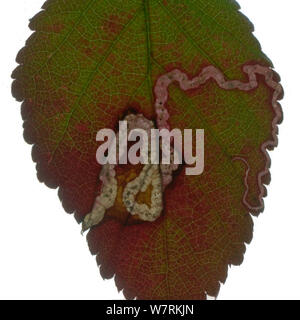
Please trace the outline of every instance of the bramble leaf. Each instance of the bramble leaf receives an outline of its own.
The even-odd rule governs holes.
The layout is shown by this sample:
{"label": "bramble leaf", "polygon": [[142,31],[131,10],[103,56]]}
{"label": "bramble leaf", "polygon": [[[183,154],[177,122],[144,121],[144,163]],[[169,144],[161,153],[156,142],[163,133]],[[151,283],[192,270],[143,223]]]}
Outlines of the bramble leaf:
{"label": "bramble leaf", "polygon": [[[79,223],[85,221],[89,230],[87,237],[91,253],[96,255],[103,279],[115,276],[116,287],[123,291],[126,298],[153,299],[205,299],[207,295],[217,296],[220,284],[226,281],[228,265],[242,263],[246,243],[252,241],[252,214],[257,215],[263,210],[263,198],[266,194],[265,184],[270,182],[268,150],[277,146],[277,125],[282,121],[282,111],[278,101],[283,95],[279,77],[272,69],[272,63],[262,52],[259,44],[252,34],[253,26],[239,11],[239,5],[234,0],[192,0],[188,1],[166,0],[47,0],[42,11],[30,21],[30,27],[34,32],[17,56],[18,67],[14,70],[12,90],[14,97],[22,102],[22,116],[24,120],[24,139],[33,146],[32,156],[37,168],[38,179],[51,188],[59,188],[59,196],[66,211],[73,214]],[[168,114],[167,124],[172,128],[205,129],[205,171],[199,176],[184,175],[184,164],[172,175],[172,182],[163,190],[163,211],[157,220],[146,222],[131,216],[122,201],[122,194],[126,184],[142,170],[140,165],[121,165],[116,168],[118,187],[115,201],[99,223],[91,224],[88,214],[93,210],[95,200],[102,192],[103,182],[99,178],[101,167],[96,160],[97,141],[96,134],[102,128],[116,129],[118,121],[134,111],[159,126],[158,110],[165,110]],[[139,201],[149,202],[152,193],[147,191],[140,195]]]}

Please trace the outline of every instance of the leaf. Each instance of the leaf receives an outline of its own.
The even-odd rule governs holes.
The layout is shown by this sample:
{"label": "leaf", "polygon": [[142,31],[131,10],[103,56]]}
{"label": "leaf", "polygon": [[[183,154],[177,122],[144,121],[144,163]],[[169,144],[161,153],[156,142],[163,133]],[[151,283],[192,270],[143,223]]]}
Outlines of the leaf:
{"label": "leaf", "polygon": [[[187,1],[165,0],[123,1],[48,0],[40,13],[31,20],[30,27],[34,32],[17,56],[18,67],[14,70],[12,90],[14,97],[22,102],[22,116],[24,120],[24,139],[33,146],[32,156],[37,168],[38,179],[51,188],[59,188],[58,194],[66,211],[74,214],[77,221],[82,222],[92,210],[96,198],[101,193],[102,183],[99,178],[101,168],[95,157],[97,148],[96,133],[103,128],[116,128],[117,122],[132,110],[153,121],[157,118],[155,104],[166,98],[165,106],[169,116],[168,123],[171,128],[205,129],[205,170],[200,176],[185,176],[184,165],[180,167],[163,193],[163,213],[154,222],[145,222],[131,218],[119,197],[100,223],[92,227],[87,236],[91,253],[96,255],[103,279],[115,276],[117,288],[123,291],[126,298],[153,299],[205,299],[207,295],[217,296],[220,284],[226,281],[228,265],[238,265],[242,262],[246,244],[251,242],[253,223],[250,213],[256,215],[263,211],[263,198],[266,194],[265,184],[270,182],[268,149],[273,149],[277,144],[277,125],[282,121],[282,112],[278,101],[283,95],[279,77],[273,70],[271,62],[262,52],[259,44],[252,34],[253,26],[239,11],[239,5],[233,0]],[[117,170],[118,181],[123,188],[130,175],[137,175],[140,166],[120,166]],[[167,87],[163,84],[166,77],[174,77]],[[150,198],[145,192],[144,201]]]}

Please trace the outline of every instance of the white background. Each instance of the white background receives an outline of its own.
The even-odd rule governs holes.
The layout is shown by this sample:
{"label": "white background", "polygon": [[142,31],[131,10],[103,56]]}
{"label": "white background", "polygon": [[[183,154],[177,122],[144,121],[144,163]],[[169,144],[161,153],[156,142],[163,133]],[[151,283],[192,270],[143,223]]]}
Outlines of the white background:
{"label": "white background", "polygon": [[[117,293],[113,280],[104,281],[100,278],[94,257],[90,254],[84,237],[80,236],[80,227],[71,216],[65,214],[57,197],[57,191],[51,190],[38,182],[31,156],[31,147],[23,141],[22,122],[20,114],[20,104],[11,97],[10,88],[11,83],[10,74],[16,66],[15,56],[30,34],[28,19],[38,12],[44,0],[10,0],[2,3],[0,60],[1,66],[1,127],[0,185],[1,189],[0,256],[0,299],[123,299],[123,295]],[[255,34],[261,42],[263,50],[272,60],[276,69],[281,75],[286,97],[282,102],[285,118],[283,123],[280,127],[279,148],[272,152],[272,181],[268,189],[269,196],[265,200],[265,210],[255,222],[254,238],[246,253],[243,265],[231,268],[226,283],[221,289],[218,299],[300,299],[300,264],[299,249],[300,241],[299,178],[299,144],[300,110],[299,99],[300,89],[299,72],[300,49],[299,41],[300,21],[299,17],[300,5],[299,0],[239,0],[242,10],[256,26]]]}

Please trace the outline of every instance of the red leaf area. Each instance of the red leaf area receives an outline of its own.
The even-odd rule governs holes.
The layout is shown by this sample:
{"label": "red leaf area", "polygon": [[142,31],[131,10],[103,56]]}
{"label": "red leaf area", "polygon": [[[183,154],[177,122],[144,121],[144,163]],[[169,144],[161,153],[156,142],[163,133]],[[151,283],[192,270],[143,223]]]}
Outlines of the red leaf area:
{"label": "red leaf area", "polygon": [[[164,213],[157,221],[149,223],[132,224],[115,214],[108,214],[104,221],[90,230],[87,237],[91,252],[96,255],[102,277],[106,279],[114,276],[118,289],[123,291],[126,298],[157,299],[164,297],[171,299],[183,297],[190,299],[205,299],[207,294],[215,297],[219,290],[220,283],[226,280],[228,264],[238,265],[242,262],[246,244],[251,241],[253,223],[248,212],[257,213],[263,210],[261,203],[265,192],[262,183],[269,183],[269,159],[265,152],[266,147],[273,148],[277,143],[277,125],[281,120],[282,113],[276,99],[281,98],[281,87],[276,87],[276,81],[273,88],[269,86],[262,75],[257,75],[259,85],[269,92],[262,107],[268,108],[273,119],[269,124],[268,143],[262,142],[259,157],[260,161],[254,160],[260,171],[255,170],[250,176],[253,150],[250,145],[243,148],[243,156],[232,156],[232,161],[241,159],[239,190],[233,190],[225,185],[208,194],[194,187],[193,183],[202,183],[202,179],[210,187],[217,184],[214,174],[210,173],[223,152],[218,144],[212,146],[212,142],[207,140],[205,177],[186,176],[182,166],[174,177],[172,184],[168,186],[164,194]],[[52,188],[60,185],[59,194],[67,211],[71,212],[76,208],[76,218],[80,222],[83,216],[90,211],[96,195],[101,189],[98,178],[100,167],[95,161],[95,146],[85,153],[91,157],[83,159],[81,153],[69,151],[57,156],[54,165],[48,155],[41,152],[37,144],[33,146],[33,159],[37,164],[38,178]],[[209,79],[194,89],[187,88],[187,94],[191,99],[201,92],[205,92],[205,96],[210,97],[210,91],[214,92],[217,85],[216,79]],[[74,140],[84,143],[91,140],[85,125],[81,124],[74,129]],[[170,127],[184,127],[185,123],[173,123],[176,113],[180,113],[170,99],[168,106],[170,117]],[[25,138],[32,142],[33,128],[25,125]],[[30,112],[31,104],[24,102],[22,107],[24,119]],[[201,109],[211,108],[210,100],[201,98]],[[248,96],[255,95],[256,87],[248,90]],[[120,116],[117,111],[113,118],[117,120]],[[271,71],[277,81],[279,80],[277,75]],[[277,110],[273,107],[272,103],[277,103]],[[14,94],[19,95],[15,85]],[[187,117],[186,124],[192,123]],[[232,215],[233,207],[237,213]],[[142,112],[139,107],[136,112]],[[69,149],[65,144],[64,149]],[[249,204],[254,199],[253,205]]]}

